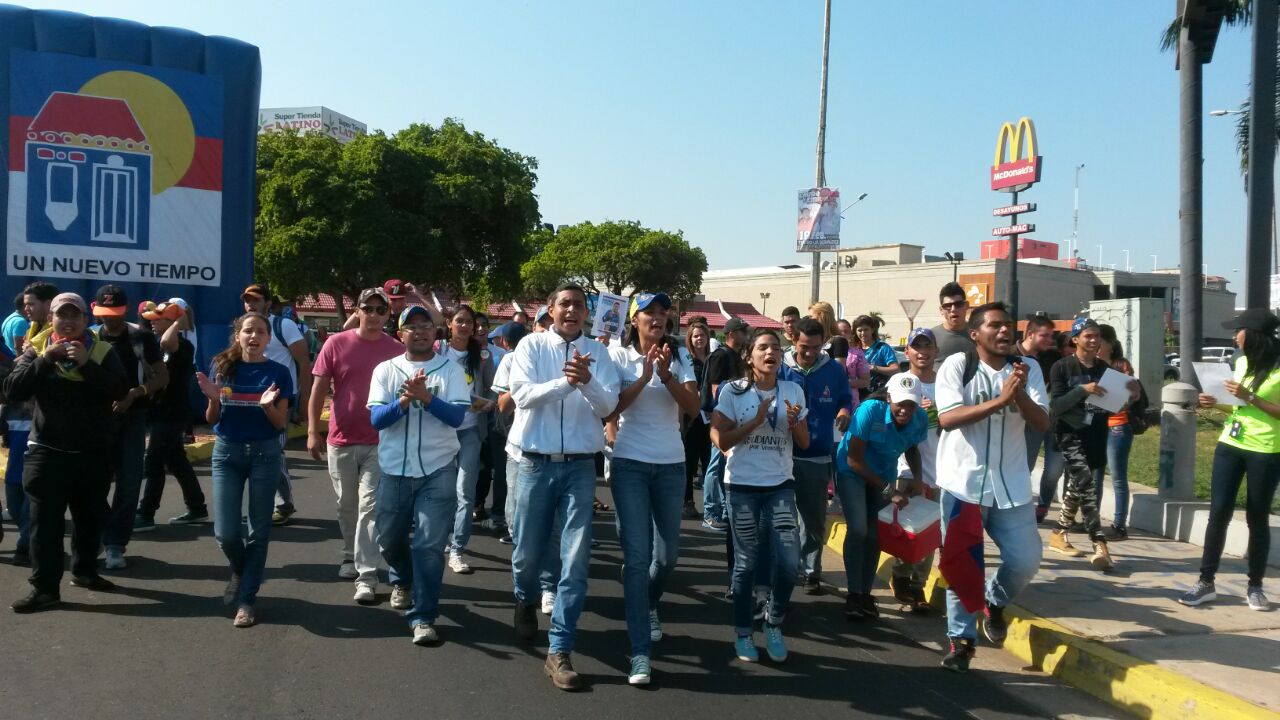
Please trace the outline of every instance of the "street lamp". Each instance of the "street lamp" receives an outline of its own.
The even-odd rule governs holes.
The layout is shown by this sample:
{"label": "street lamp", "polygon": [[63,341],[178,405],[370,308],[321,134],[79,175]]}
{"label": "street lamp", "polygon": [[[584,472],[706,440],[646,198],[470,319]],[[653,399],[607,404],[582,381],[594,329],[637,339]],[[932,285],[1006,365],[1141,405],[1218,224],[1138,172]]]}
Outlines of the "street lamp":
{"label": "street lamp", "polygon": [[1078,256],[1078,230],[1079,208],[1079,180],[1080,172],[1085,166],[1082,162],[1075,167],[1075,182],[1073,208],[1073,224],[1072,245],[1073,249],[1071,254],[1071,258]]}
{"label": "street lamp", "polygon": [[1124,267],[1126,272],[1131,272],[1132,268],[1130,262],[1130,249],[1124,249],[1123,251],[1125,259]]}
{"label": "street lamp", "polygon": [[[1276,209],[1273,201],[1271,210],[1272,222],[1272,273],[1280,273],[1280,233],[1277,232],[1277,224]],[[1229,115],[1243,115],[1247,113],[1243,110],[1230,110],[1218,109],[1209,111],[1210,116],[1221,117]],[[1248,173],[1245,171],[1243,181],[1244,181],[1246,198],[1248,197]]]}
{"label": "street lamp", "polygon": [[1209,112],[1210,116],[1219,117],[1230,115],[1236,115],[1245,114],[1243,110],[1234,110],[1216,109]]}
{"label": "street lamp", "polygon": [[[835,308],[837,316],[843,317],[841,298],[840,271],[843,261],[838,248],[836,254],[836,306]],[[854,201],[845,206],[840,213],[842,220],[845,212],[868,197],[868,193],[863,192]]]}
{"label": "street lamp", "polygon": [[951,253],[953,252],[945,252],[944,255],[948,261],[953,265],[953,282],[958,281],[958,266],[964,259],[964,254],[961,252]]}
{"label": "street lamp", "polygon": [[767,315],[767,301],[772,293],[766,292],[760,292],[759,295],[762,301],[762,305],[761,314]]}

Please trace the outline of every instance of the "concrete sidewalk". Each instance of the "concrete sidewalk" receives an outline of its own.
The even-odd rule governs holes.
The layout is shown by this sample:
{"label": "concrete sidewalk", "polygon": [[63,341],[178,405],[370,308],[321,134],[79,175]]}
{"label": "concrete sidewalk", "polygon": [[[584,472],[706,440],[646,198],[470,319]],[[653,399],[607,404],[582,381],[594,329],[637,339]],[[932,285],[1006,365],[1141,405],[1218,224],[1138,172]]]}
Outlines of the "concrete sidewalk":
{"label": "concrete sidewalk", "polygon": [[[1224,558],[1217,581],[1219,601],[1199,608],[1183,607],[1175,598],[1197,580],[1201,547],[1141,533],[1110,545],[1117,567],[1106,575],[1092,569],[1085,558],[1071,559],[1048,550],[1049,526],[1041,526],[1046,552],[1038,576],[1009,609],[1010,631],[1004,649],[1025,662],[1142,718],[1280,718],[1280,613],[1251,611],[1245,603],[1245,562],[1237,558]],[[935,571],[926,589],[935,608],[944,608],[944,587]],[[835,516],[827,546],[839,553],[843,544],[844,522]],[[997,549],[989,541],[986,550],[989,574],[999,564]],[[891,559],[882,555],[881,578],[887,581]],[[982,639],[979,652],[990,652]]]}

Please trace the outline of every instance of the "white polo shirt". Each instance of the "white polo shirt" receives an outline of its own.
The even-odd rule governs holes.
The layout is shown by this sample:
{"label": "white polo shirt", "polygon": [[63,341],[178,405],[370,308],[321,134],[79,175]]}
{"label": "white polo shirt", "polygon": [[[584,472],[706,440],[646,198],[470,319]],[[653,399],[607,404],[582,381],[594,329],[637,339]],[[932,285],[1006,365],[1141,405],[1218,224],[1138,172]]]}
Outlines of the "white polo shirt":
{"label": "white polo shirt", "polygon": [[[604,441],[602,419],[612,413],[617,404],[619,383],[617,370],[606,347],[601,343],[582,334],[569,342],[553,330],[526,336],[503,363],[510,364],[509,386],[517,408],[509,439],[527,453],[556,454],[591,454],[604,450]],[[564,374],[564,366],[575,352],[592,357],[591,382],[578,386],[571,385]]]}
{"label": "white polo shirt", "polygon": [[[652,464],[671,464],[685,462],[684,446],[681,434],[681,410],[669,391],[662,383],[655,369],[646,386],[632,404],[621,413],[612,456]],[[609,354],[618,368],[621,388],[624,389],[638,381],[643,372],[644,357],[633,347],[609,346]],[[697,382],[691,362],[684,353],[678,353],[669,365],[674,381],[680,384]]]}
{"label": "white polo shirt", "polygon": [[[456,430],[433,415],[416,400],[408,409],[407,415],[379,433],[378,457],[381,470],[389,474],[411,477],[425,477],[452,462],[460,448]],[[425,371],[427,389],[436,397],[446,402],[466,406],[471,404],[469,388],[462,368],[456,363],[437,353],[429,361],[413,362],[402,356],[382,362],[375,369],[371,380],[368,408],[399,402],[401,385],[421,370]]]}
{"label": "white polo shirt", "polygon": [[[970,503],[1007,509],[1029,504],[1032,493],[1030,472],[1027,466],[1025,431],[1026,423],[1016,406],[1007,406],[988,417],[954,430],[944,430],[939,437],[936,459],[936,479],[938,487]],[[967,354],[958,352],[948,357],[938,370],[935,388],[938,414],[943,414],[960,406],[981,404],[998,396],[1014,368],[1008,364],[998,372],[978,359],[976,371],[969,383],[961,387]],[[1032,401],[1047,411],[1049,404],[1041,371],[1037,362],[1028,361],[1027,392]]]}

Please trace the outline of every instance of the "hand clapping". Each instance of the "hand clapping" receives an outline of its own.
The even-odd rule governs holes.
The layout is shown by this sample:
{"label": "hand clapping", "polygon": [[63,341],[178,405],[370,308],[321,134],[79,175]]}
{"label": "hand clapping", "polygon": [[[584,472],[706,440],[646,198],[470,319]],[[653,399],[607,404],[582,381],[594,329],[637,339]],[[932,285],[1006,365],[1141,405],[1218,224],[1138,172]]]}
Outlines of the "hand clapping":
{"label": "hand clapping", "polygon": [[590,370],[590,365],[593,361],[590,353],[583,355],[575,348],[573,355],[564,365],[564,373],[570,384],[575,387],[587,384],[591,381],[592,377]]}

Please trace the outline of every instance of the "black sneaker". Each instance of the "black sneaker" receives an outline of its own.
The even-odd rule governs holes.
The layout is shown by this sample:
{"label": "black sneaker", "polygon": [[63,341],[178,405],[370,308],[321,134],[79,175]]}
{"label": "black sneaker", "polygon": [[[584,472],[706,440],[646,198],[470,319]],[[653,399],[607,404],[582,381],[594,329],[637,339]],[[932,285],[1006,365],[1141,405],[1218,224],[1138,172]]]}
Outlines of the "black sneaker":
{"label": "black sneaker", "polygon": [[55,593],[47,593],[33,588],[28,595],[12,603],[11,608],[15,613],[24,614],[33,613],[53,607],[60,603],[60,596]]}
{"label": "black sneaker", "polygon": [[952,638],[950,642],[950,650],[941,662],[942,667],[957,673],[964,673],[968,672],[971,661],[975,654],[974,641],[969,639],[961,638]]}
{"label": "black sneaker", "polygon": [[207,510],[203,509],[199,510],[189,510],[181,515],[169,519],[168,523],[171,525],[187,525],[208,522],[209,518]]}
{"label": "black sneaker", "polygon": [[914,612],[925,612],[930,608],[923,584],[913,583],[910,593]]}
{"label": "black sneaker", "polygon": [[895,576],[890,579],[890,586],[894,596],[897,601],[905,605],[910,605],[914,604],[915,600],[912,593],[913,588],[913,584],[909,578]]}
{"label": "black sneaker", "polygon": [[538,633],[538,623],[535,606],[522,604],[518,602],[515,605],[513,626],[518,640],[526,642],[533,640]]}
{"label": "black sneaker", "polygon": [[871,593],[866,593],[861,596],[861,606],[864,616],[870,619],[875,619],[880,617],[876,601],[874,597]]}
{"label": "black sneaker", "polygon": [[1112,525],[1109,530],[1108,537],[1109,540],[1118,541],[1127,540],[1128,536],[1127,529],[1123,527]]}
{"label": "black sneaker", "polygon": [[807,595],[822,595],[822,590],[821,583],[817,575],[809,575],[805,577],[803,585],[803,592]]}
{"label": "black sneaker", "polygon": [[83,575],[73,576],[70,583],[72,586],[99,592],[112,592],[117,590],[117,585],[99,575]]}
{"label": "black sneaker", "polygon": [[156,528],[153,517],[148,517],[137,513],[133,523],[133,533],[142,533],[154,531]]}
{"label": "black sneaker", "polygon": [[477,507],[473,512],[473,522],[482,522],[488,519],[490,516],[487,510],[483,507]]}
{"label": "black sneaker", "polygon": [[513,545],[514,541],[512,536],[509,530],[505,530],[503,534],[499,539],[500,544],[509,545]]}
{"label": "black sneaker", "polygon": [[857,593],[849,593],[846,598],[843,612],[846,618],[850,620],[857,620],[866,617],[862,605],[861,595]]}
{"label": "black sneaker", "polygon": [[31,567],[32,564],[31,557],[27,549],[16,549],[12,557],[12,564],[19,567]]}
{"label": "black sneaker", "polygon": [[1003,616],[1003,607],[987,605],[985,609],[985,618],[983,624],[984,633],[989,641],[996,646],[1002,646],[1007,637],[1007,624]]}

